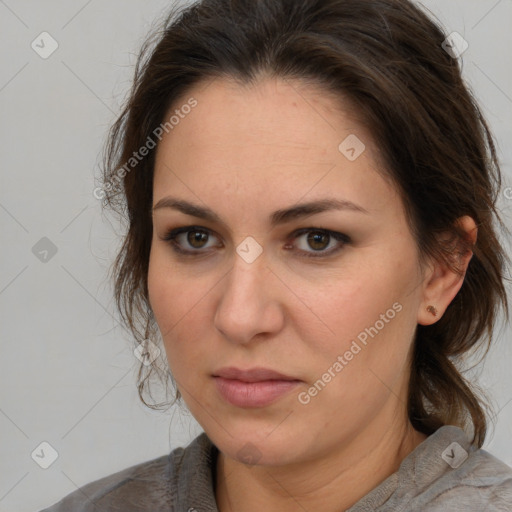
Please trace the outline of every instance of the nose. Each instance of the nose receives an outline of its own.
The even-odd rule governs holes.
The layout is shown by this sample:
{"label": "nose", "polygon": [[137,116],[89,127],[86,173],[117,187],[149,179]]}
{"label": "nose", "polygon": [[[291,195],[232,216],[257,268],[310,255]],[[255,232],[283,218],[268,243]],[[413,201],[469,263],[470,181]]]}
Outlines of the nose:
{"label": "nose", "polygon": [[279,292],[278,287],[280,282],[268,267],[266,261],[261,256],[251,263],[247,263],[237,253],[233,267],[228,273],[221,289],[222,296],[219,300],[214,319],[214,325],[222,334],[225,338],[233,343],[244,344],[250,343],[255,337],[259,336],[275,334],[282,328],[284,321],[282,307],[278,296]]}

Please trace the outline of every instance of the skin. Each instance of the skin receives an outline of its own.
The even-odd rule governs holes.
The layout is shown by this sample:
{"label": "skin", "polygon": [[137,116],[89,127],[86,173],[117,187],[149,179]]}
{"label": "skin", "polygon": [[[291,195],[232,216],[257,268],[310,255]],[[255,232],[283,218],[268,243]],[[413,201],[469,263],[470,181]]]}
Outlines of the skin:
{"label": "skin", "polygon": [[[436,261],[420,267],[417,245],[413,239],[397,189],[378,172],[379,153],[368,132],[350,113],[349,105],[308,84],[263,77],[255,86],[245,87],[223,78],[189,90],[184,101],[193,95],[199,104],[161,140],[156,153],[153,206],[168,195],[213,209],[225,223],[207,221],[167,207],[153,210],[153,233],[148,278],[150,302],[163,338],[169,366],[187,406],[220,452],[217,463],[216,497],[219,511],[306,510],[340,511],[350,507],[400,467],[400,462],[427,437],[414,430],[406,415],[406,401],[410,350],[417,324],[427,325],[439,320],[464,280]],[[232,406],[219,395],[211,374],[225,366],[269,368],[301,380],[300,386],[270,405],[252,409]],[[299,402],[297,394],[308,390],[366,328],[372,326],[397,302],[403,307],[306,406]],[[271,228],[268,216],[276,210],[327,197],[350,200],[368,211],[327,210]],[[209,238],[191,245],[186,233],[177,237],[182,248],[202,254],[194,257],[179,256],[163,238],[171,228],[200,225]],[[337,147],[349,134],[356,134],[367,148],[355,161],[349,161]],[[293,236],[299,228],[326,229],[349,235],[350,241],[344,245],[329,237],[308,241],[308,234]],[[250,235],[264,250],[259,257],[249,264],[235,250]],[[477,229],[470,216],[458,220],[474,241]],[[328,251],[335,247],[342,248],[329,256],[309,258],[300,255]],[[245,464],[241,457],[251,447],[254,465]],[[459,259],[464,271],[473,253],[469,252]],[[425,309],[432,303],[438,310],[436,318]]]}

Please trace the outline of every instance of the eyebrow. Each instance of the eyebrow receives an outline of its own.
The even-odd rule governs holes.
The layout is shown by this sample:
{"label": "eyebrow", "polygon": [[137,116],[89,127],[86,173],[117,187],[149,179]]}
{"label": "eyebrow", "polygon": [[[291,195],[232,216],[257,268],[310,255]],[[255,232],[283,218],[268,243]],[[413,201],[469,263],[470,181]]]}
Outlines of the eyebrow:
{"label": "eyebrow", "polygon": [[[369,214],[369,211],[358,205],[350,201],[342,199],[326,198],[324,199],[300,204],[284,209],[277,210],[269,216],[269,223],[272,227],[289,222],[296,219],[331,210],[347,210],[365,214]],[[158,201],[152,209],[152,212],[164,208],[170,208],[175,209],[185,214],[203,219],[215,223],[225,224],[222,220],[214,211],[209,208],[190,203],[190,202],[169,196],[165,197]]]}

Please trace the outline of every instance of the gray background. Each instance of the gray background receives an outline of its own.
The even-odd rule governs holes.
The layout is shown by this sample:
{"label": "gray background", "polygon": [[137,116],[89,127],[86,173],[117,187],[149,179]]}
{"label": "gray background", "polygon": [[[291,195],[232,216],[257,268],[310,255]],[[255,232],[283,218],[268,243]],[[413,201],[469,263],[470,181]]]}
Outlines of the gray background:
{"label": "gray background", "polygon": [[[93,196],[98,158],[107,131],[128,91],[136,55],[145,35],[172,3],[162,0],[73,0],[0,0],[1,67],[0,72],[0,135],[2,142],[0,210],[2,253],[0,292],[2,355],[0,365],[0,511],[36,511],[55,502],[79,486],[133,464],[157,457],[193,439],[202,430],[187,412],[176,408],[166,413],[148,410],[138,400],[135,385],[136,360],[130,348],[130,341],[118,323],[107,272],[119,246],[121,226],[105,222],[98,201]],[[448,32],[458,31],[470,44],[463,56],[464,75],[476,94],[497,138],[507,186],[511,183],[512,88],[510,59],[512,0],[431,0],[424,2],[443,23]],[[512,466],[512,392],[510,328],[502,328],[486,363],[472,373],[488,391],[498,413],[495,430],[490,432],[485,448]],[[60,47],[44,60],[30,46],[42,31],[48,31]],[[58,457],[48,469],[42,469],[30,455],[45,440],[58,452]],[[58,249],[43,262],[33,253],[44,236]],[[500,206],[510,227],[511,194],[500,196]]]}

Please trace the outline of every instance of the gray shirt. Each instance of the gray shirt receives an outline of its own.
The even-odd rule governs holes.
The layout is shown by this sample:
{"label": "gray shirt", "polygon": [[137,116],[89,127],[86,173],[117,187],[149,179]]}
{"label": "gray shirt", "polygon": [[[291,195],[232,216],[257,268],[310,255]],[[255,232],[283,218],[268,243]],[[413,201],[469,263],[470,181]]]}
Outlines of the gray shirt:
{"label": "gray shirt", "polygon": [[[472,446],[463,430],[454,426],[443,426],[414,449],[402,462],[398,470],[361,499],[345,512],[443,512],[447,511],[458,512],[476,511],[481,512],[512,512],[512,469],[486,451]],[[203,432],[185,448],[177,448],[169,454],[128,468],[83,486],[43,512],[218,512],[214,491],[216,461],[218,450]]]}

